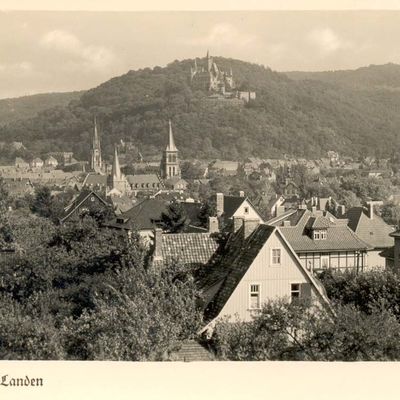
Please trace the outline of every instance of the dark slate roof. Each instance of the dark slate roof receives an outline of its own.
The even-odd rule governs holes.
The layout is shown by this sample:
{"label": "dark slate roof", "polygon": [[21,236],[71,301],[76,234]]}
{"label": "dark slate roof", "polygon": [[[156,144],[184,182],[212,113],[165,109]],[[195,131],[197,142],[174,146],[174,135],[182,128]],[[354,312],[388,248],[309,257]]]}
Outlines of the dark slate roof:
{"label": "dark slate roof", "polygon": [[211,272],[204,280],[202,285],[206,300],[205,319],[209,321],[217,317],[233,292],[251,265],[261,249],[271,235],[275,231],[275,227],[261,224],[256,229],[244,242],[242,239],[243,231],[243,227],[241,227],[231,242],[227,244],[226,253],[222,258],[220,263],[216,264]]}
{"label": "dark slate roof", "polygon": [[290,226],[284,226],[284,220],[280,220],[272,225],[279,226],[282,233],[296,252],[344,251],[358,251],[370,249],[371,247],[357,236],[346,224],[348,220],[339,220],[331,216],[327,219],[330,225],[326,228],[327,232],[327,236],[325,240],[313,240],[309,231],[310,221],[314,223],[313,217],[322,216],[326,217],[330,213],[319,211],[315,214],[308,210],[297,210],[297,218],[294,213],[288,218],[295,223]]}
{"label": "dark slate roof", "polygon": [[227,218],[231,218],[236,211],[240,206],[246,199],[245,197],[235,196],[224,196],[224,217]]}
{"label": "dark slate roof", "polygon": [[91,196],[95,196],[101,203],[108,207],[112,206],[101,196],[97,193],[91,190],[83,189],[72,201],[64,210],[63,214],[60,219],[61,222],[65,221],[73,212],[83,204],[84,204],[87,199]]}
{"label": "dark slate roof", "polygon": [[179,233],[175,234],[162,234],[162,248],[161,252],[162,256],[162,260],[153,262],[157,265],[160,264],[164,265],[173,262],[178,262],[187,265],[206,265],[216,252],[219,246],[217,238],[217,235],[206,233]]}
{"label": "dark slate roof", "polygon": [[[156,228],[163,212],[166,212],[168,206],[168,202],[158,199],[151,198],[143,200],[139,203],[135,205],[129,210],[121,214],[117,217],[106,223],[104,225],[112,228],[145,230]],[[125,222],[119,222],[116,220],[122,220]]]}
{"label": "dark slate roof", "polygon": [[386,223],[381,217],[374,215],[372,219],[369,218],[367,209],[361,207],[353,207],[347,211],[346,216],[348,220],[348,226],[365,242],[374,248],[385,248],[393,246],[394,242],[394,239],[388,235],[394,232],[394,228]]}

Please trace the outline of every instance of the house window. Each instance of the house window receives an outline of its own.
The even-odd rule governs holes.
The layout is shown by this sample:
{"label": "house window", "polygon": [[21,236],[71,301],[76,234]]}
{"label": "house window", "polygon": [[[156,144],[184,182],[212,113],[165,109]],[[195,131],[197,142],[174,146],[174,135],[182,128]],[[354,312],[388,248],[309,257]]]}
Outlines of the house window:
{"label": "house window", "polygon": [[292,302],[300,298],[301,290],[300,292],[300,287],[301,287],[299,283],[292,283],[291,286],[291,300]]}
{"label": "house window", "polygon": [[281,263],[281,249],[272,249],[272,265],[280,265]]}
{"label": "house window", "polygon": [[244,207],[244,214],[249,214],[249,207]]}
{"label": "house window", "polygon": [[328,269],[329,267],[329,260],[330,262],[329,256],[321,256],[320,259],[320,265],[322,269]]}
{"label": "house window", "polygon": [[258,284],[251,284],[250,287],[250,301],[249,308],[252,309],[259,309],[260,307],[260,285]]}
{"label": "house window", "polygon": [[313,239],[316,240],[325,240],[327,237],[327,231],[325,230],[314,230],[313,233]]}

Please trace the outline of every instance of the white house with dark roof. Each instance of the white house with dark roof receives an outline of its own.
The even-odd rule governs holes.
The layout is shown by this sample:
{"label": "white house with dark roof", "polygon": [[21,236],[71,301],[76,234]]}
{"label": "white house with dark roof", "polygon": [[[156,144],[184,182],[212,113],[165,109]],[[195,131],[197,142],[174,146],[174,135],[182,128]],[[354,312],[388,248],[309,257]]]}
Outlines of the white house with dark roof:
{"label": "white house with dark roof", "polygon": [[220,250],[221,256],[210,268],[210,272],[201,280],[200,284],[205,300],[204,307],[205,319],[209,328],[215,321],[222,317],[231,317],[244,321],[250,321],[262,307],[264,303],[270,300],[284,299],[288,301],[307,300],[316,305],[330,308],[329,301],[322,285],[304,266],[289,243],[279,229],[265,224],[260,224],[256,221],[244,220],[241,228],[231,236],[224,248]]}
{"label": "white house with dark roof", "polygon": [[[238,196],[228,196],[221,193],[216,193],[215,197],[217,216],[221,218],[228,229],[230,229],[229,226],[234,223],[236,217],[236,221],[240,221],[240,218],[253,219],[257,219],[260,223],[264,222],[263,218],[247,197],[245,195],[243,191],[241,191]],[[237,226],[235,230],[239,227]]]}

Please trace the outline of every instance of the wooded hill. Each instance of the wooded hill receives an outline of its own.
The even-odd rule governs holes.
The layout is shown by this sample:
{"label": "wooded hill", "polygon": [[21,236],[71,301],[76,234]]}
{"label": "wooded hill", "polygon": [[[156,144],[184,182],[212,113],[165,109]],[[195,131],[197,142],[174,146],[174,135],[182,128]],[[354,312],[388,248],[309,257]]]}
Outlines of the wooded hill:
{"label": "wooded hill", "polygon": [[[164,68],[158,67],[132,71],[110,80],[70,101],[68,105],[59,105],[39,112],[33,117],[3,124],[0,128],[1,140],[21,140],[36,153],[59,150],[73,150],[77,158],[86,159],[88,155],[93,114],[97,114],[102,136],[102,147],[105,154],[111,157],[113,144],[123,139],[137,145],[143,154],[159,154],[164,148],[167,140],[168,118],[172,120],[176,143],[183,157],[240,159],[250,155],[262,157],[280,157],[286,154],[299,157],[315,158],[324,156],[327,150],[335,150],[344,155],[388,157],[399,150],[400,112],[400,65],[372,66],[353,71],[318,73],[278,73],[261,66],[237,60],[215,57],[218,66],[226,71],[232,66],[235,81],[242,90],[256,90],[258,99],[240,107],[234,106],[228,102],[216,102],[207,99],[208,94],[198,91],[192,91],[190,85],[190,70],[193,60],[175,61]],[[355,82],[366,83],[357,85],[349,84]]]}

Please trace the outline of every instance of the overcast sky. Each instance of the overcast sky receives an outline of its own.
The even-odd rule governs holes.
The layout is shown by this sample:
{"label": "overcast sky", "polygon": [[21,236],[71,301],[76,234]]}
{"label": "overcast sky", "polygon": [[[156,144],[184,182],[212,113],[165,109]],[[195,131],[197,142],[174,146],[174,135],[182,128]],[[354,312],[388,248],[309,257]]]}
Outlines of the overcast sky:
{"label": "overcast sky", "polygon": [[0,98],[13,97],[42,92],[79,90],[93,87],[114,76],[122,74],[129,70],[146,67],[163,66],[174,60],[204,56],[208,48],[211,54],[235,58],[266,65],[277,71],[350,69],[371,64],[400,63],[400,11],[306,11],[206,12],[47,12],[0,11]]}

